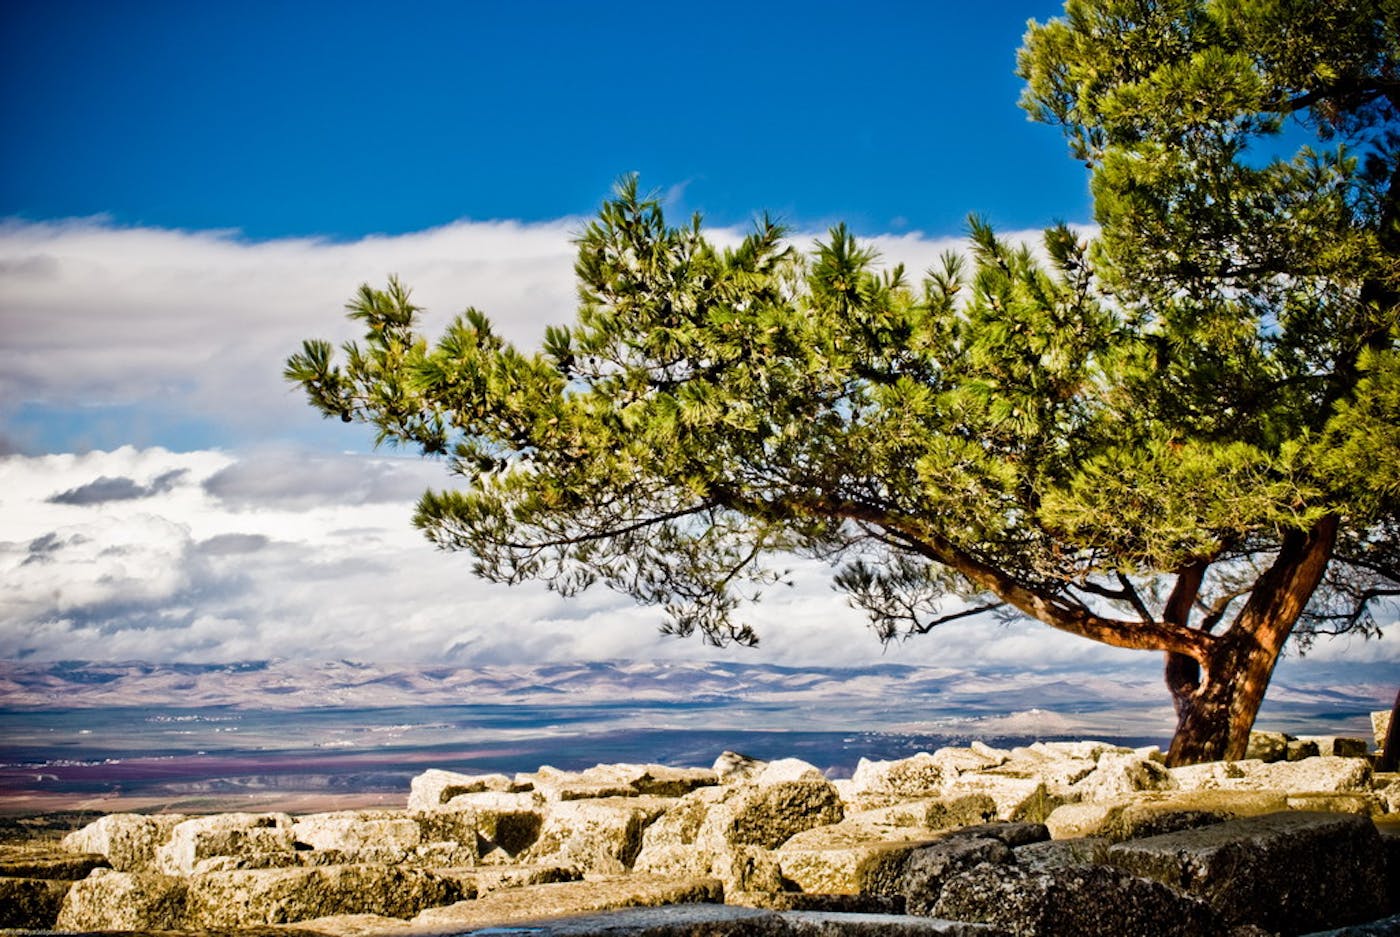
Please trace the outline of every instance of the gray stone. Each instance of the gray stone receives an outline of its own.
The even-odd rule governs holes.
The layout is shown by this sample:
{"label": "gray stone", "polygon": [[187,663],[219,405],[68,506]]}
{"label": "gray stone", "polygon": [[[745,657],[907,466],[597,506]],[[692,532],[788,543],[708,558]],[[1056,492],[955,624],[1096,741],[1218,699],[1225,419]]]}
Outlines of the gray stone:
{"label": "gray stone", "polygon": [[1213,937],[1222,933],[1219,918],[1209,906],[1157,882],[1144,880],[1119,869],[1102,866],[1065,866],[1032,871],[1012,865],[984,864],[950,878],[942,887],[941,896],[933,909],[934,916],[996,925],[1019,937],[1124,937],[1128,935],[1152,935],[1156,937]]}
{"label": "gray stone", "polygon": [[16,877],[0,877],[0,928],[50,929],[55,925],[64,900],[71,886],[72,881]]}
{"label": "gray stone", "polygon": [[1014,858],[1017,865],[1029,870],[1039,870],[1067,866],[1095,865],[1104,863],[1111,841],[1100,837],[1078,837],[1032,843],[1014,848]]}
{"label": "gray stone", "polygon": [[1393,916],[1382,919],[1311,934],[1304,937],[1394,937],[1400,933],[1400,916]]}
{"label": "gray stone", "polygon": [[463,880],[420,869],[380,865],[349,865],[312,868],[245,870],[199,874],[190,878],[184,926],[200,929],[293,923],[330,915],[371,914],[407,919],[424,910],[474,897],[474,889]]}
{"label": "gray stone", "polygon": [[1334,926],[1372,918],[1382,913],[1385,895],[1384,860],[1379,833],[1369,819],[1343,814],[1288,812],[1233,820],[1211,826],[1121,843],[1110,848],[1107,861],[1130,872],[1159,881],[1210,903],[1229,924],[1253,923],[1266,928],[1294,933],[1304,929]]}
{"label": "gray stone", "polygon": [[187,818],[177,814],[110,814],[68,835],[62,841],[63,848],[74,852],[104,855],[116,871],[137,871],[154,868],[157,848],[166,842],[172,829]]}
{"label": "gray stone", "polygon": [[69,888],[54,926],[60,931],[135,931],[174,930],[184,926],[188,885],[184,879],[153,872],[124,872],[99,869]]}
{"label": "gray stone", "polygon": [[1020,846],[1044,841],[1050,838],[1049,830],[1045,824],[1037,822],[995,822],[966,827],[952,833],[953,837],[988,838],[998,840],[1013,848]]}
{"label": "gray stone", "polygon": [[955,917],[959,919],[976,920],[955,915],[940,915],[932,913],[947,882],[956,875],[983,863],[998,864],[1013,862],[1013,852],[1006,844],[997,839],[968,836],[951,838],[940,843],[912,851],[903,862],[898,888],[906,903],[906,912],[912,914]]}

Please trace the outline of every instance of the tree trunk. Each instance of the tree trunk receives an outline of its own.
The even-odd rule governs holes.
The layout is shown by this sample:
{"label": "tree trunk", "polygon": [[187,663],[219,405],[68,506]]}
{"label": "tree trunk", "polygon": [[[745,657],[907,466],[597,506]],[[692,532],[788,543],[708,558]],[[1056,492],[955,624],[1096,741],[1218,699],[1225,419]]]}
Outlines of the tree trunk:
{"label": "tree trunk", "polygon": [[1176,766],[1218,760],[1238,760],[1244,758],[1250,733],[1281,650],[1325,572],[1336,537],[1338,520],[1329,514],[1307,531],[1287,531],[1273,565],[1258,578],[1250,597],[1228,631],[1213,642],[1207,659],[1198,662],[1177,654],[1167,654],[1166,680],[1175,704],[1179,722],[1168,753],[1168,765]]}

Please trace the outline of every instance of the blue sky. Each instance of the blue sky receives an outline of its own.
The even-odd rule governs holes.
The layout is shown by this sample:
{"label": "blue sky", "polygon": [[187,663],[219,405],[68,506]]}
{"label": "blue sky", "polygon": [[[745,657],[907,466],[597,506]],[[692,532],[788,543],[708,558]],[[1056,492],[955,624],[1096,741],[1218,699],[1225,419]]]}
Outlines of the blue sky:
{"label": "blue sky", "polygon": [[[592,3],[119,2],[49,0],[0,6],[0,477],[0,657],[218,661],[272,656],[481,663],[728,654],[656,636],[657,614],[604,592],[568,602],[533,588],[505,589],[472,579],[467,558],[436,553],[408,524],[417,493],[448,482],[439,464],[372,450],[365,432],[319,419],[281,378],[282,363],[304,337],[352,338],[341,307],[359,284],[399,274],[426,308],[429,333],[468,304],[488,312],[506,338],[527,345],[574,313],[571,240],[622,173],[638,172],[676,215],[703,210],[718,239],[733,238],[763,209],[780,216],[803,246],[839,219],[916,272],[957,246],[969,211],[986,215],[1006,234],[1027,236],[1053,221],[1091,222],[1086,176],[1054,129],[1030,123],[1016,104],[1015,55],[1028,19],[1056,16],[1057,2]],[[751,615],[766,644],[745,660],[798,664],[869,660],[1020,667],[1147,668],[1158,659],[1064,636],[1041,626],[967,622],[884,651],[817,568]],[[1323,661],[1359,653],[1400,661],[1400,642],[1361,647],[1334,641],[1319,652]]]}
{"label": "blue sky", "polygon": [[34,220],[103,214],[119,224],[195,229],[232,228],[253,239],[312,234],[340,239],[429,229],[461,218],[543,220],[591,212],[617,175],[638,170],[647,184],[678,193],[678,208],[703,211],[717,224],[745,223],[756,210],[772,210],[795,224],[817,226],[844,219],[866,234],[905,230],[953,234],[972,210],[1014,229],[1087,217],[1086,176],[1052,128],[1030,124],[1016,105],[1015,54],[1028,19],[1056,15],[1055,2],[722,2],[693,5],[647,2],[273,2],[221,3],[48,1],[5,5],[0,51],[6,143],[0,153],[0,214]]}

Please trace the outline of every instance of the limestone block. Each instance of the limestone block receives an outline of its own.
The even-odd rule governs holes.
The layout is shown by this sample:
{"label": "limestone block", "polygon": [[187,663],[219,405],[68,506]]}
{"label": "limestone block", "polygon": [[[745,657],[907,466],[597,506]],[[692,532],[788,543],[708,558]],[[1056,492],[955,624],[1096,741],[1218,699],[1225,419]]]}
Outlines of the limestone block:
{"label": "limestone block", "polygon": [[951,775],[931,754],[921,752],[909,758],[890,761],[873,761],[861,758],[850,780],[857,797],[874,796],[894,800],[924,798],[941,793],[945,782]]}
{"label": "limestone block", "polygon": [[285,814],[229,813],[184,820],[172,829],[168,841],[156,849],[156,867],[166,874],[184,874],[234,868],[272,868],[299,865],[291,817]]}
{"label": "limestone block", "polygon": [[1112,841],[1105,838],[1088,836],[1049,840],[1015,847],[1013,851],[1016,864],[1028,870],[1035,871],[1061,867],[1102,864]]}
{"label": "limestone block", "polygon": [[429,769],[411,780],[407,809],[414,811],[429,811],[441,809],[457,795],[488,791],[513,792],[519,789],[512,779],[500,774],[470,775],[438,769]]}
{"label": "limestone block", "polygon": [[1210,762],[1173,768],[1169,769],[1180,790],[1189,791],[1231,789],[1238,790],[1262,789],[1250,781],[1256,771],[1263,767],[1263,761],[1255,760],[1224,762]]}
{"label": "limestone block", "polygon": [[966,793],[898,803],[894,805],[847,814],[847,819],[870,825],[896,828],[911,827],[933,830],[952,829],[993,820],[998,814],[997,804],[989,795],[978,793]]}
{"label": "limestone block", "polygon": [[110,864],[105,856],[95,853],[71,852],[61,847],[28,845],[10,846],[0,845],[0,878],[26,878],[61,881],[75,881],[84,878],[95,868],[110,868]]}
{"label": "limestone block", "polygon": [[314,814],[297,818],[292,827],[293,842],[310,846],[317,850],[335,850],[349,863],[398,863],[413,855],[423,840],[421,825],[403,812],[383,810],[362,810]]}
{"label": "limestone block", "polygon": [[931,911],[935,917],[997,925],[1020,937],[1118,937],[1129,934],[1151,934],[1155,937],[1202,937],[1224,933],[1216,913],[1205,903],[1180,894],[1159,883],[1141,879],[1112,867],[1068,865],[1033,870],[1010,864],[984,864],[950,877],[943,885],[938,901]]}
{"label": "limestone block", "polygon": [[702,845],[719,853],[729,846],[752,845],[770,849],[776,847],[794,835],[810,828],[840,822],[844,816],[844,807],[835,787],[828,781],[800,780],[767,785],[746,785],[730,788],[724,798],[709,809],[695,840]]}
{"label": "limestone block", "polygon": [[[534,792],[481,792],[454,796],[441,813],[447,816],[474,817],[477,838],[476,847],[480,861],[489,863],[513,861],[536,841],[544,824],[546,810],[543,796]],[[447,833],[428,831],[425,835],[430,838],[452,838]],[[426,822],[426,815],[419,814],[419,824]]]}
{"label": "limestone block", "polygon": [[1114,842],[1201,826],[1236,818],[1288,810],[1287,797],[1281,792],[1209,790],[1186,792],[1147,792],[1106,802],[1070,804],[1057,808],[1045,821],[1055,839],[1085,836],[1102,836]]}
{"label": "limestone block", "polygon": [[782,758],[768,763],[756,774],[751,778],[751,782],[760,785],[768,785],[796,781],[825,781],[825,774],[815,766],[801,759],[793,758]]}
{"label": "limestone block", "polygon": [[953,776],[966,772],[976,772],[1004,764],[1007,759],[1006,755],[988,754],[975,748],[947,747],[936,750],[932,756],[932,761],[943,769],[946,774]]}
{"label": "limestone block", "polygon": [[1297,933],[1372,919],[1382,914],[1385,894],[1384,859],[1379,833],[1369,819],[1345,814],[1286,812],[1233,820],[1211,826],[1120,843],[1109,848],[1108,862],[1132,873],[1157,880],[1208,902],[1230,924],[1250,923],[1272,930]]}
{"label": "limestone block", "polygon": [[1368,760],[1333,756],[1321,756],[1293,763],[1277,762],[1254,769],[1248,776],[1248,781],[1260,789],[1270,789],[1299,793],[1303,792],[1336,793],[1369,792],[1372,767]]}
{"label": "limestone block", "polygon": [[[595,876],[587,881],[536,885],[496,891],[473,900],[426,910],[413,919],[416,929],[442,933],[460,933],[472,927],[506,927],[512,924],[529,922],[533,925],[543,919],[615,909],[719,902],[723,900],[723,889],[717,880],[708,878],[675,878],[635,874],[621,876]],[[643,928],[629,929],[621,919],[613,919],[621,922],[609,932],[618,934],[657,933]],[[737,931],[705,931],[699,933],[741,933]]]}
{"label": "limestone block", "polygon": [[54,926],[67,893],[72,885],[72,881],[19,877],[0,877],[0,928],[48,930]]}
{"label": "limestone block", "polygon": [[710,865],[709,875],[721,883],[725,894],[732,892],[777,892],[785,887],[777,857],[773,851],[758,846],[735,846],[715,854]]}
{"label": "limestone block", "polygon": [[99,869],[69,888],[56,921],[55,928],[64,931],[137,931],[174,930],[184,927],[187,887],[184,879],[153,872],[124,872]]}
{"label": "limestone block", "polygon": [[953,780],[944,791],[945,796],[957,796],[967,794],[980,794],[988,797],[996,804],[996,818],[1005,821],[1042,821],[1064,800],[1050,794],[1044,781],[1037,777],[1026,778],[990,773],[962,775]]}
{"label": "limestone block", "polygon": [[720,782],[717,773],[711,769],[695,768],[675,768],[657,764],[600,766],[602,768],[616,768],[625,769],[625,777],[638,794],[665,797],[681,797],[695,790],[716,785]]}
{"label": "limestone block", "polygon": [[157,847],[165,843],[174,827],[186,819],[182,814],[112,814],[103,817],[68,835],[62,841],[63,847],[73,852],[102,854],[117,871],[137,871],[154,867]]}
{"label": "limestone block", "polygon": [[1028,751],[1035,753],[1048,760],[1086,760],[1096,762],[1104,753],[1131,754],[1134,750],[1102,741],[1084,740],[1086,741],[1064,741],[1036,742],[1027,747]]}
{"label": "limestone block", "polygon": [[1370,716],[1375,747],[1379,751],[1383,752],[1389,728],[1391,715],[1391,710],[1371,711]]}
{"label": "limestone block", "polygon": [[572,866],[551,864],[547,865],[507,865],[472,869],[468,874],[475,883],[479,895],[503,889],[518,888],[532,885],[579,881],[583,878],[581,871]]}
{"label": "limestone block", "polygon": [[[477,811],[469,809],[444,810],[409,813],[406,817],[418,826],[420,842],[405,859],[416,864],[438,867],[475,865],[479,857],[481,819]],[[493,819],[496,827],[492,832],[499,835],[499,815]]]}
{"label": "limestone block", "polygon": [[1250,731],[1245,757],[1246,760],[1258,759],[1266,763],[1278,761],[1285,758],[1289,737],[1282,733],[1263,731]]}
{"label": "limestone block", "polygon": [[1317,741],[1298,739],[1292,739],[1286,745],[1285,760],[1291,762],[1319,756],[1322,752]]}
{"label": "limestone block", "polygon": [[814,845],[806,848],[787,844],[774,851],[782,879],[795,885],[802,891],[807,893],[854,895],[871,893],[872,881],[887,878],[882,872],[889,867],[906,868],[909,855],[916,849],[930,844],[927,839],[899,841],[862,841],[818,847]]}
{"label": "limestone block", "polygon": [[725,751],[718,756],[713,766],[713,770],[721,783],[726,784],[738,783],[750,780],[761,771],[766,762],[731,751]]}
{"label": "limestone block", "polygon": [[1372,779],[1373,797],[1377,805],[1383,813],[1390,814],[1400,813],[1400,774],[1394,773],[1381,774],[1376,772]]}
{"label": "limestone block", "polygon": [[986,744],[979,740],[975,740],[970,743],[969,747],[974,751],[997,764],[1003,763],[1010,758],[1010,750],[996,748]]}
{"label": "limestone block", "polygon": [[959,873],[984,863],[999,864],[1013,861],[1012,849],[999,840],[987,837],[958,836],[910,852],[904,862],[898,891],[906,899],[906,913],[931,916],[947,881]]}
{"label": "limestone block", "polygon": [[665,805],[650,798],[628,798],[564,801],[552,805],[536,840],[523,855],[527,862],[573,864],[584,872],[619,874],[631,868],[641,848],[644,829],[665,812]]}
{"label": "limestone block", "polygon": [[1084,800],[1113,800],[1127,794],[1152,790],[1170,790],[1177,787],[1177,783],[1167,768],[1152,760],[1143,758],[1134,753],[1105,752],[1099,758],[1093,771],[1072,786],[1071,791]]}
{"label": "limestone block", "polygon": [[1285,796],[1288,810],[1353,814],[1364,817],[1383,812],[1380,804],[1372,793],[1326,793],[1302,792]]}
{"label": "limestone block", "polygon": [[1299,741],[1307,741],[1315,743],[1318,749],[1318,754],[1325,756],[1360,758],[1366,758],[1369,753],[1369,746],[1366,739],[1349,737],[1327,736],[1300,736]]}
{"label": "limestone block", "polygon": [[370,914],[409,919],[423,910],[474,897],[474,889],[463,880],[420,869],[379,865],[348,865],[313,868],[245,870],[204,873],[190,878],[185,925],[192,929],[241,927],[290,923],[331,915]]}

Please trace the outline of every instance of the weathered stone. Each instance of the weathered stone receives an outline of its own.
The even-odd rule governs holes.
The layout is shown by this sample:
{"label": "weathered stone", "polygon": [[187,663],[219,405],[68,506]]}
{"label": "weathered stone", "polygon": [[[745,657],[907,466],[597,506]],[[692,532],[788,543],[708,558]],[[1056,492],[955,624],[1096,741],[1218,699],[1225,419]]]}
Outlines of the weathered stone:
{"label": "weathered stone", "polygon": [[[945,885],[955,875],[983,863],[998,864],[1012,862],[1014,857],[1011,849],[998,839],[968,836],[951,838],[910,852],[903,863],[903,870],[899,885],[899,892],[905,900],[907,913],[929,916],[944,916],[933,912]],[[959,918],[967,920],[979,920],[976,918]]]}
{"label": "weathered stone", "polygon": [[438,769],[430,769],[411,779],[407,809],[411,811],[430,811],[442,809],[456,796],[487,791],[514,792],[520,789],[511,778],[501,774],[469,775]]}
{"label": "weathered stone", "polygon": [[1374,812],[1378,812],[1378,801],[1371,793],[1353,793],[1341,794],[1305,792],[1287,795],[1286,802],[1289,810],[1354,814],[1368,818]]}
{"label": "weathered stone", "polygon": [[984,864],[948,878],[933,909],[934,916],[997,925],[1020,937],[1120,937],[1132,934],[1150,934],[1156,937],[1213,937],[1223,932],[1218,917],[1207,904],[1178,893],[1160,883],[1141,879],[1118,869],[1102,866],[1062,866],[1033,870],[1009,864]]}
{"label": "weathered stone", "polygon": [[238,868],[280,868],[299,864],[291,818],[285,814],[229,813],[189,819],[178,824],[171,830],[169,840],[156,850],[156,865],[160,871],[173,875]]}
{"label": "weathered stone", "polygon": [[528,865],[522,864],[472,868],[469,872],[456,872],[458,876],[467,875],[475,882],[478,894],[483,894],[501,889],[516,888],[533,885],[580,881],[584,875],[577,867],[561,865]]}
{"label": "weathered stone", "polygon": [[1391,710],[1371,711],[1370,717],[1373,733],[1373,738],[1375,747],[1379,752],[1384,750],[1390,723],[1391,715]]}
{"label": "weathered stone", "polygon": [[1049,830],[1042,822],[995,822],[966,827],[952,833],[951,837],[980,838],[988,838],[997,840],[1013,848],[1020,846],[1044,841],[1050,838]]}
{"label": "weathered stone", "polygon": [[798,911],[782,914],[789,937],[1010,937],[1004,930],[966,922],[883,914],[857,914],[823,911]]}
{"label": "weathered stone", "polygon": [[1322,754],[1317,741],[1299,739],[1288,740],[1286,748],[1285,760],[1292,762],[1318,756]]}
{"label": "weathered stone", "polygon": [[840,822],[844,816],[844,807],[836,790],[828,781],[800,780],[763,786],[749,785],[732,788],[724,799],[710,808],[697,835],[697,841],[719,852],[726,845],[754,845],[772,849],[798,833],[811,828]]}
{"label": "weathered stone", "polygon": [[70,880],[53,880],[19,877],[0,877],[0,928],[16,928],[49,930],[55,925],[65,897],[72,884]]}
{"label": "weathered stone", "polygon": [[642,846],[643,830],[665,812],[665,805],[650,798],[629,797],[613,799],[565,801],[553,805],[536,840],[525,853],[528,862],[573,864],[585,872],[616,874],[631,868]]}
{"label": "weathered stone", "polygon": [[1189,791],[1229,789],[1234,790],[1261,789],[1249,780],[1254,771],[1263,766],[1263,761],[1208,762],[1169,769],[1180,790]]}
{"label": "weathered stone", "polygon": [[721,783],[730,784],[747,781],[759,773],[766,764],[764,761],[730,751],[725,751],[718,756],[712,768]]}
{"label": "weathered stone", "polygon": [[845,921],[853,914],[870,915],[903,915],[903,899],[891,896],[855,894],[823,894],[800,892],[739,891],[734,893],[726,889],[724,897],[726,905],[785,912],[805,911],[840,912]]}
{"label": "weathered stone", "polygon": [[1096,762],[1104,753],[1131,754],[1132,749],[1106,742],[1091,740],[1082,740],[1078,741],[1040,741],[1032,743],[1027,749],[1052,760],[1069,759],[1085,759]]}
{"label": "weathered stone", "polygon": [[198,874],[190,878],[185,920],[190,928],[219,928],[292,923],[330,915],[371,914],[407,919],[426,909],[474,897],[470,883],[426,870],[384,865],[347,865],[312,868],[244,870]]}
{"label": "weathered stone", "polygon": [[[479,861],[487,863],[510,862],[535,843],[545,823],[544,797],[532,792],[481,792],[454,796],[440,813],[449,816],[474,817]],[[419,823],[425,823],[430,815],[419,814]]]}
{"label": "weathered stone", "polygon": [[845,821],[837,824],[814,828],[795,835],[774,852],[783,878],[804,892],[831,894],[857,894],[871,892],[868,880],[872,869],[882,869],[892,864],[902,865],[906,856],[915,849],[935,843],[934,835],[928,830],[911,827],[878,827]]}
{"label": "weathered stone", "polygon": [[166,842],[173,828],[187,818],[181,814],[110,814],[68,835],[62,841],[63,847],[73,852],[102,854],[117,871],[138,871],[154,867],[157,848]]}
{"label": "weathered stone", "polygon": [[899,803],[889,806],[847,814],[847,820],[871,826],[880,826],[893,828],[910,827],[928,830],[947,830],[985,822],[996,818],[998,811],[997,803],[987,794],[969,793]]}
{"label": "weathered stone", "polygon": [[424,911],[414,918],[415,928],[429,927],[459,934],[466,927],[503,926],[524,922],[612,909],[721,902],[723,895],[721,884],[715,879],[680,879],[635,874],[624,876],[598,876],[582,882],[537,885],[495,891],[478,898]]}
{"label": "weathered stone", "polygon": [[751,782],[760,785],[768,785],[796,781],[826,781],[825,775],[820,769],[806,761],[795,758],[782,758],[768,763],[751,778]]}
{"label": "weathered stone", "polygon": [[1354,758],[1366,758],[1369,753],[1368,741],[1362,738],[1331,736],[1301,736],[1299,741],[1312,742],[1318,747],[1318,755]]}
{"label": "weathered stone", "polygon": [[883,798],[891,801],[925,798],[939,794],[950,773],[929,754],[921,752],[909,758],[891,761],[872,761],[861,757],[851,779],[852,788],[858,797]]}
{"label": "weathered stone", "polygon": [[1287,799],[1283,793],[1227,790],[1147,792],[1109,802],[1067,804],[1058,808],[1045,820],[1054,838],[1102,836],[1115,842],[1206,825],[1238,817],[1272,813],[1287,809]]}
{"label": "weathered stone", "polygon": [[105,856],[97,853],[75,853],[61,847],[45,846],[12,846],[0,845],[0,878],[25,878],[72,881],[84,878],[95,868],[110,868],[110,863]]}
{"label": "weathered stone", "polygon": [[72,931],[126,930],[131,931],[174,930],[184,926],[187,890],[185,879],[153,872],[125,872],[100,869],[70,886],[54,926],[59,930]]}
{"label": "weathered stone", "polygon": [[[291,827],[295,844],[307,845],[316,850],[334,850],[348,863],[400,863],[412,856],[423,841],[422,830],[419,823],[402,812],[382,810],[363,810],[313,814],[298,818]],[[474,853],[475,831],[473,827],[471,836]]]}
{"label": "weathered stone", "polygon": [[1063,801],[1049,793],[1045,783],[1038,777],[1019,777],[990,773],[962,775],[952,780],[944,792],[945,796],[956,796],[966,794],[980,794],[988,797],[996,804],[996,819],[1007,821],[1026,821],[1041,822]]}
{"label": "weathered stone", "polygon": [[1072,791],[1084,800],[1112,800],[1122,795],[1151,790],[1171,790],[1178,786],[1168,769],[1154,761],[1143,758],[1133,753],[1105,752],[1099,757],[1095,769],[1072,787]]}
{"label": "weathered stone", "polygon": [[1255,730],[1250,732],[1246,749],[1245,760],[1257,759],[1266,763],[1282,760],[1286,755],[1288,736],[1282,733]]}
{"label": "weathered stone", "polygon": [[1233,762],[1216,762],[1170,769],[1181,790],[1270,790],[1291,792],[1346,793],[1368,791],[1371,768],[1369,760],[1331,756],[1321,756],[1294,762],[1280,761],[1267,764],[1257,760]]}
{"label": "weathered stone", "polygon": [[1372,795],[1384,814],[1400,814],[1400,774],[1394,773],[1375,773],[1372,779]]}
{"label": "weathered stone", "polygon": [[1040,870],[1060,867],[1102,864],[1111,840],[1099,837],[1077,837],[1073,838],[1050,840],[1022,845],[1013,849],[1016,864],[1029,870]]}
{"label": "weathered stone", "polygon": [[1382,912],[1385,892],[1383,856],[1379,834],[1369,819],[1343,814],[1289,812],[1231,820],[1216,825],[1117,844],[1109,849],[1108,861],[1135,874],[1152,878],[1209,902],[1228,923],[1250,923],[1291,933],[1374,918]]}
{"label": "weathered stone", "polygon": [[1008,757],[987,754],[980,750],[973,748],[946,747],[936,750],[932,756],[932,762],[940,767],[946,775],[955,776],[962,773],[982,771],[1005,763]]}

